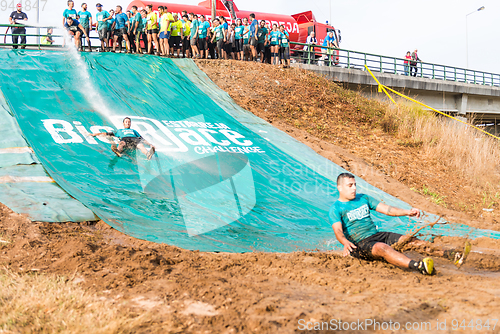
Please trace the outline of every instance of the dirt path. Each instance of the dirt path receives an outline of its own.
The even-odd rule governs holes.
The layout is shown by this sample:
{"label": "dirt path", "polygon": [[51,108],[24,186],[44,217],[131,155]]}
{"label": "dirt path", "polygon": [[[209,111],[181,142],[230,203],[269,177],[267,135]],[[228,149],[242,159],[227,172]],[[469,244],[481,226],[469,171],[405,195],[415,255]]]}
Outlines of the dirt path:
{"label": "dirt path", "polygon": [[[398,269],[380,262],[368,262],[342,257],[335,253],[310,253],[272,254],[260,253],[232,254],[200,253],[138,240],[125,236],[101,222],[93,224],[53,224],[32,222],[0,205],[0,234],[5,242],[0,247],[0,264],[20,273],[41,273],[61,275],[105,299],[124,304],[140,313],[148,311],[155,315],[155,320],[142,332],[172,332],[255,333],[293,333],[310,323],[340,319],[344,321],[374,319],[380,322],[429,323],[435,328],[437,319],[445,321],[451,326],[452,319],[479,319],[484,322],[490,318],[498,318],[500,307],[500,259],[493,254],[500,252],[500,242],[487,239],[474,241],[474,248],[490,255],[473,253],[464,267],[459,271],[446,260],[437,259],[438,275],[430,277]],[[436,245],[459,245],[461,239],[436,239]],[[415,259],[421,255],[410,252]]]}

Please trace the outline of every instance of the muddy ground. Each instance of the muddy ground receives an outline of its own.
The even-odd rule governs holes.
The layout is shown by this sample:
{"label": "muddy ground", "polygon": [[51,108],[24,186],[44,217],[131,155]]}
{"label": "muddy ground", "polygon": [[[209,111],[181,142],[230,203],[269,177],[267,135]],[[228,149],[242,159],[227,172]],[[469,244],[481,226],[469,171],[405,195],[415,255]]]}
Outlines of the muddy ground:
{"label": "muddy ground", "polygon": [[[384,326],[392,326],[393,332],[401,332],[407,326],[415,333],[441,333],[470,332],[500,332],[500,323],[493,329],[494,319],[500,319],[500,240],[478,239],[473,241],[473,252],[464,266],[459,271],[447,260],[436,258],[437,276],[427,276],[396,268],[386,263],[344,258],[336,252],[299,252],[287,254],[250,253],[243,254],[203,253],[139,240],[126,236],[102,222],[74,223],[47,223],[33,222],[0,204],[0,266],[21,274],[42,274],[64,276],[69,281],[84,288],[91,293],[140,313],[153,312],[155,320],[137,332],[152,333],[298,333],[307,328],[317,332],[332,332],[339,319],[343,322],[364,322],[367,318],[380,322],[381,328],[370,326],[344,331],[351,333],[384,332]],[[372,167],[364,176],[367,181],[408,202],[432,212],[443,214],[454,221],[478,227],[498,229],[494,220],[448,209],[435,205],[403,183]],[[271,120],[274,125],[312,147],[320,154],[343,166],[351,168],[364,168],[373,165],[346,148],[315,136],[305,130],[277,118]],[[434,247],[457,247],[463,244],[464,238],[435,238]],[[201,63],[201,67],[224,89],[223,76],[217,79],[214,71]],[[490,329],[472,330],[469,326],[473,319],[475,328],[489,319]],[[423,257],[414,250],[406,249],[406,254],[415,259]],[[333,327],[320,329],[319,322],[331,322]]]}

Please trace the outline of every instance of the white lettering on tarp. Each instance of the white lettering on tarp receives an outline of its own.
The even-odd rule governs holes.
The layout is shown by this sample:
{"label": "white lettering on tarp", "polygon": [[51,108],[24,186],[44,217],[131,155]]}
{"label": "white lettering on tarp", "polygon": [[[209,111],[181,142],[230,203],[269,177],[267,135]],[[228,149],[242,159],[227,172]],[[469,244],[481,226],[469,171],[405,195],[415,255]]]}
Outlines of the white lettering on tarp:
{"label": "white lettering on tarp", "polygon": [[[82,143],[84,140],[73,130],[73,126],[69,122],[62,120],[47,119],[42,121],[44,126],[51,135],[55,142],[60,144],[69,143]],[[61,135],[66,133],[66,138]],[[59,125],[62,127],[57,127],[54,125]]]}
{"label": "white lettering on tarp", "polygon": [[[139,116],[129,116],[132,121],[132,128],[138,131],[142,137],[154,144],[159,152],[189,152],[188,144],[197,154],[213,154],[217,152],[224,152],[241,154],[252,153],[266,153],[259,147],[254,145],[252,141],[236,131],[232,130],[224,123],[191,122],[185,121],[161,121]],[[77,131],[75,131],[71,123],[63,120],[48,119],[43,121],[45,127],[57,143],[62,144],[87,142],[88,144],[95,145],[100,144],[96,139],[104,143],[110,144],[120,142],[117,138],[111,139],[105,136],[91,137],[91,133],[113,132],[114,128],[101,125],[92,125],[89,132],[80,121],[72,121]],[[112,122],[118,128],[123,128],[122,121],[125,116],[112,116]]]}
{"label": "white lettering on tarp", "polygon": [[350,222],[354,221],[355,220],[359,220],[364,218],[369,217],[369,209],[368,205],[364,204],[364,205],[354,210],[349,211],[347,214],[347,216]]}

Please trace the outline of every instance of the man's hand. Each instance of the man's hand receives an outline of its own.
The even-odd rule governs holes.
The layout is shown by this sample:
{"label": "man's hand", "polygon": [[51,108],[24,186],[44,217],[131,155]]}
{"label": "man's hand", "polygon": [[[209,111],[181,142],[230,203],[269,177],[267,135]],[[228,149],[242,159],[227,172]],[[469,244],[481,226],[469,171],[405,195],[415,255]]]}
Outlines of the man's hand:
{"label": "man's hand", "polygon": [[344,257],[349,256],[352,251],[357,248],[354,244],[348,241],[347,242],[344,246],[343,255]]}
{"label": "man's hand", "polygon": [[413,209],[409,210],[408,216],[412,217],[414,216],[418,218],[420,217],[420,209],[416,208],[411,208]]}

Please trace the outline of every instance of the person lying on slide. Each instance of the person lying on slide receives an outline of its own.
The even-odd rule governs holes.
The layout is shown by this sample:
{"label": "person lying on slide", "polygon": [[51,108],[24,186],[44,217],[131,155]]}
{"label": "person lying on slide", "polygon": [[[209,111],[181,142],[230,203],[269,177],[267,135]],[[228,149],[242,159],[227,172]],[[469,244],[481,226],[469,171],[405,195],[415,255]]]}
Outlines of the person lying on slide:
{"label": "person lying on slide", "polygon": [[[401,216],[420,217],[420,210],[416,208],[408,210],[392,207],[381,202],[365,194],[357,194],[355,176],[349,173],[341,173],[337,179],[337,186],[339,193],[339,197],[329,210],[329,221],[333,228],[336,238],[344,246],[343,257],[348,255],[367,260],[382,260],[399,267],[419,271],[423,274],[431,276],[434,272],[434,263],[432,258],[428,257],[418,261],[414,261],[395,249],[390,246],[400,241],[408,240],[409,236],[399,234],[391,232],[379,232],[371,217],[370,212],[374,210],[380,213],[390,216]],[[463,253],[456,250],[436,250],[436,255],[451,259],[458,266],[462,265],[470,250],[470,243],[467,242]],[[427,246],[432,249],[431,243],[412,237],[408,243],[415,246]]]}
{"label": "person lying on slide", "polygon": [[[92,134],[89,135],[93,137],[100,136],[113,136],[119,138],[120,140],[118,148],[116,144],[112,144],[111,149],[117,156],[121,157],[122,153],[125,149],[129,149],[134,150],[137,148],[144,154],[145,154],[148,160],[153,156],[155,152],[155,148],[152,144],[147,141],[135,130],[130,128],[131,126],[131,120],[129,117],[125,117],[123,120],[124,129],[120,129],[116,131],[110,132],[104,132]],[[145,144],[151,147],[148,152],[144,145]]]}

